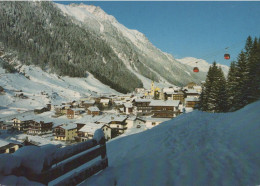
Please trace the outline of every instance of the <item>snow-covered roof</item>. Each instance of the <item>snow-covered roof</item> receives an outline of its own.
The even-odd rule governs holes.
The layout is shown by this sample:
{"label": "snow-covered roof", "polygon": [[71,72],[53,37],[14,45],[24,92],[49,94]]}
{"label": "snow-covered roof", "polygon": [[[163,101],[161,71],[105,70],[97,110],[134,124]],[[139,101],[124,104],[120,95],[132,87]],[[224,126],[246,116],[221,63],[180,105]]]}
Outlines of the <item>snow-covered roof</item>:
{"label": "snow-covered roof", "polygon": [[121,122],[125,120],[127,117],[128,116],[122,115],[106,115],[106,116],[102,118],[99,120],[98,121],[98,122],[103,123],[109,123],[113,121],[117,121]]}
{"label": "snow-covered roof", "polygon": [[132,108],[133,107],[132,103],[126,102],[128,103],[124,103],[124,107],[128,108]]}
{"label": "snow-covered roof", "polygon": [[102,99],[101,98],[100,103],[109,103],[109,99]]}
{"label": "snow-covered roof", "polygon": [[98,129],[99,129],[104,125],[100,124],[92,123],[87,123],[78,131],[83,132],[88,132],[93,133]]}
{"label": "snow-covered roof", "polygon": [[96,116],[86,115],[84,117],[79,119],[75,122],[73,123],[83,123],[84,124],[85,123],[89,123],[90,122],[94,123],[104,117],[105,116],[100,115]]}
{"label": "snow-covered roof", "polygon": [[185,98],[186,103],[188,101],[199,101],[199,98],[195,97],[189,97]]}
{"label": "snow-covered roof", "polygon": [[94,106],[90,107],[87,109],[92,112],[96,111],[100,111],[98,107]]}
{"label": "snow-covered roof", "polygon": [[7,140],[0,139],[0,147],[2,147],[7,145],[11,142],[5,141]]}
{"label": "snow-covered roof", "polygon": [[136,120],[137,117],[134,115],[132,116],[130,116],[126,119],[128,120],[132,120],[132,121]]}
{"label": "snow-covered roof", "polygon": [[60,126],[62,128],[66,130],[76,129],[77,127],[77,125],[75,124],[68,124]]}
{"label": "snow-covered roof", "polygon": [[154,100],[148,105],[151,106],[174,106],[175,107],[179,105],[180,104],[180,100],[165,100],[167,101],[161,100]]}
{"label": "snow-covered roof", "polygon": [[84,103],[87,104],[94,104],[95,102],[95,100],[85,100]]}
{"label": "snow-covered roof", "polygon": [[117,105],[122,105],[123,103],[123,101],[115,101],[113,102]]}
{"label": "snow-covered roof", "polygon": [[171,118],[157,118],[147,117],[143,117],[139,119],[142,119],[140,120],[155,122],[162,122],[171,120]]}
{"label": "snow-covered roof", "polygon": [[187,89],[186,93],[190,93],[197,94],[199,93],[194,89]]}
{"label": "snow-covered roof", "polygon": [[85,109],[83,108],[73,108],[70,110],[76,111],[74,112],[79,111],[85,111]]}
{"label": "snow-covered roof", "polygon": [[31,115],[27,115],[23,116],[16,116],[15,115],[14,120],[15,118],[21,121],[33,120],[37,118],[39,116]]}
{"label": "snow-covered roof", "polygon": [[135,102],[151,102],[153,100],[151,99],[143,99],[137,98],[139,99],[135,99]]}

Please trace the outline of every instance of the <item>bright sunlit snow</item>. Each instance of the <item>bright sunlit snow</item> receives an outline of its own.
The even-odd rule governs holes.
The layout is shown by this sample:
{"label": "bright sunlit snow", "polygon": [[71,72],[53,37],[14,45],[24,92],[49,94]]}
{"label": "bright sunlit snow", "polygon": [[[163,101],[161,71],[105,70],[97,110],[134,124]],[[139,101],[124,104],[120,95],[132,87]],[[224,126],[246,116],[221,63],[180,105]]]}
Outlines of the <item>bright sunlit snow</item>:
{"label": "bright sunlit snow", "polygon": [[107,145],[107,149],[109,162],[109,167],[97,175],[85,181],[82,185],[141,185],[139,186],[148,185],[259,185],[260,181],[260,118],[259,112],[260,108],[260,101],[246,107],[236,112],[223,114],[213,114],[196,111],[182,115],[170,121],[163,123],[158,126],[144,132],[110,141]]}

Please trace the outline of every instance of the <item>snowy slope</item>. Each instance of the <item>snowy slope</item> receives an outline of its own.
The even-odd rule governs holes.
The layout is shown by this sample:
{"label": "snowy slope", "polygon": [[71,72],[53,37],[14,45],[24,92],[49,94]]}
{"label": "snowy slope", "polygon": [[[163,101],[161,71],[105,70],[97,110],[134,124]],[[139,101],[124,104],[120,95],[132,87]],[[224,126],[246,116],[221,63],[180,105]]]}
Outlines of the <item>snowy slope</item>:
{"label": "snowy slope", "polygon": [[[199,70],[203,72],[208,72],[208,70],[211,64],[210,64],[206,61],[202,59],[198,59],[193,57],[187,57],[180,59],[175,59],[178,61],[183,64],[190,65],[188,66],[195,67],[195,66],[199,67]],[[222,68],[224,74],[227,75],[229,70],[229,67],[225,65],[219,64],[216,65],[219,66]],[[197,64],[195,63],[198,62]]]}
{"label": "snowy slope", "polygon": [[196,111],[191,113],[182,115],[170,121],[163,123],[158,126],[144,132],[110,141],[107,145],[107,149],[109,162],[109,167],[97,175],[92,177],[80,185],[141,185],[139,186],[148,185],[260,185],[260,132],[260,117],[259,113],[260,107],[260,100],[234,113],[219,114],[207,113]]}
{"label": "snowy slope", "polygon": [[[47,103],[58,104],[69,101],[78,100],[82,97],[91,95],[95,95],[103,93],[120,94],[108,86],[103,84],[95,78],[90,74],[85,78],[73,78],[65,76],[64,77],[60,77],[55,74],[45,72],[38,67],[32,66],[27,66],[25,65],[20,68],[20,73],[16,73],[12,74],[8,73],[4,73],[4,71],[0,66],[0,85],[5,89],[6,93],[5,95],[0,95],[0,118],[6,115],[18,113],[20,111],[25,111],[34,109],[40,107],[44,107]],[[19,94],[18,90],[22,90],[24,95],[28,96],[28,99],[22,99],[14,97],[16,93]],[[41,92],[47,93],[49,95],[42,95]]]}

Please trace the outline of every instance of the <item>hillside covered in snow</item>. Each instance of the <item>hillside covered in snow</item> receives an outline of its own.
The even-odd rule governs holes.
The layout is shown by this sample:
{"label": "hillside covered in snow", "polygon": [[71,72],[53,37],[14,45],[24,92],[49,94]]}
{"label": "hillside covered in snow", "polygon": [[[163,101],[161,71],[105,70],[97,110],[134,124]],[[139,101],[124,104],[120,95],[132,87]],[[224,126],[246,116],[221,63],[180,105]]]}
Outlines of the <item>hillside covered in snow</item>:
{"label": "hillside covered in snow", "polygon": [[200,82],[205,79],[205,73],[193,73],[191,68],[185,65],[179,63],[169,54],[163,52],[154,46],[143,34],[136,30],[132,30],[119,23],[113,16],[107,14],[100,8],[92,5],[78,4],[64,5],[51,2],[0,2],[0,25],[2,29],[2,33],[0,37],[0,55],[1,59],[5,65],[16,65],[17,59],[22,64],[38,66],[45,70],[48,70],[62,76],[79,77],[85,77],[86,73],[90,73],[101,82],[122,93],[132,92],[136,87],[145,87],[149,86],[151,81],[170,85],[175,85],[179,86],[184,85],[191,81]]}
{"label": "hillside covered in snow", "polygon": [[[108,86],[103,84],[89,73],[86,78],[80,78],[64,76],[59,76],[53,73],[44,72],[41,68],[33,66],[34,65],[28,66],[24,65],[19,68],[19,73],[5,73],[4,69],[0,67],[0,86],[4,88],[6,94],[0,95],[0,118],[2,118],[9,115],[21,113],[27,111],[32,111],[36,108],[41,108],[45,106],[49,103],[54,105],[58,105],[63,102],[67,102],[90,96],[100,95],[108,93],[111,94],[119,95],[121,94],[112,89]],[[16,97],[21,94],[25,97]]]}
{"label": "hillside covered in snow", "polygon": [[81,185],[137,185],[141,186],[146,185],[245,185],[260,185],[260,121],[260,117],[259,113],[260,107],[260,100],[238,111],[231,113],[208,113],[196,111],[182,115],[174,119],[141,133],[113,140],[107,143],[107,147],[109,166],[105,170],[82,183]]}

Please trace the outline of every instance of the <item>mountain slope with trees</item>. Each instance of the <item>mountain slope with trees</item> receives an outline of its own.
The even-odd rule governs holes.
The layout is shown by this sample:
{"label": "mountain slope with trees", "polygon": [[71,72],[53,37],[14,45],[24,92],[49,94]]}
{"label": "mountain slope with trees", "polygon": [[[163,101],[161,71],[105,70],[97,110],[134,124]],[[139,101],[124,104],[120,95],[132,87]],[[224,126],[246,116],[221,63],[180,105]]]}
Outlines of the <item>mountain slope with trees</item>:
{"label": "mountain slope with trees", "polygon": [[[88,71],[103,83],[120,92],[124,93],[132,91],[137,87],[143,87],[143,83],[140,79],[139,75],[150,79],[157,82],[164,82],[177,85],[183,85],[193,80],[199,82],[205,78],[205,74],[196,74],[192,73],[192,69],[175,61],[171,55],[164,53],[152,45],[144,35],[137,31],[128,29],[116,21],[113,17],[101,12],[103,12],[99,7],[89,6],[83,10],[88,16],[84,21],[79,20],[63,11],[54,2],[0,2],[0,27],[1,29],[0,42],[1,49],[6,53],[12,54],[9,59],[3,59],[5,64],[11,64],[14,58],[26,65],[34,64],[47,71],[51,71],[63,76],[80,77],[85,77]],[[66,8],[80,8],[80,5],[67,5]],[[103,16],[107,17],[108,19],[101,18]]]}

